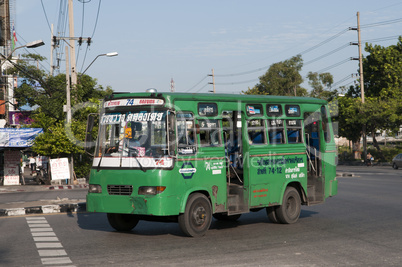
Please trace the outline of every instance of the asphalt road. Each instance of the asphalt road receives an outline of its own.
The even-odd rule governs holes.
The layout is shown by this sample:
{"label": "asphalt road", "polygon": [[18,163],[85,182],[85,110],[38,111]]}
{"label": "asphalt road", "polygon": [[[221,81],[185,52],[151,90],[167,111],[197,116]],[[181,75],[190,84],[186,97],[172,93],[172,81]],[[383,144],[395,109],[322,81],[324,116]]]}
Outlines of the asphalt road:
{"label": "asphalt road", "polygon": [[[303,206],[301,216],[298,222],[292,225],[271,224],[263,210],[258,212],[243,215],[237,223],[225,223],[214,220],[206,236],[199,238],[190,238],[183,236],[177,223],[140,222],[134,230],[128,233],[116,233],[108,224],[105,215],[87,213],[8,217],[0,218],[1,237],[0,242],[0,265],[9,266],[42,266],[42,263],[60,267],[57,260],[65,265],[84,266],[107,265],[122,266],[289,266],[402,266],[402,170],[394,170],[389,167],[342,167],[338,170],[354,173],[353,177],[339,177],[338,195],[327,200],[325,204],[308,207]],[[32,229],[35,224],[48,229],[52,238],[47,242],[45,237],[38,237]],[[48,253],[59,253],[55,257]]]}

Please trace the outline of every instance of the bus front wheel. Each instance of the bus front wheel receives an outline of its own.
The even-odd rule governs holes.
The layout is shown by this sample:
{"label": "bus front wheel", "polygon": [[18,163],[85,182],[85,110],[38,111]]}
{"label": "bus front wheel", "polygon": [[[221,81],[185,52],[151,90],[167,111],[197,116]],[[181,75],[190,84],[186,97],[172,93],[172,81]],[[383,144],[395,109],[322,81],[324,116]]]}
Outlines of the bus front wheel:
{"label": "bus front wheel", "polygon": [[139,221],[136,217],[135,215],[129,214],[107,213],[107,218],[109,223],[115,230],[125,232],[132,230],[138,223]]}
{"label": "bus front wheel", "polygon": [[288,187],[285,191],[282,205],[276,208],[275,212],[277,220],[281,223],[284,224],[291,224],[297,222],[301,212],[301,201],[299,193],[294,187]]}
{"label": "bus front wheel", "polygon": [[207,197],[200,193],[196,193],[191,195],[188,199],[184,213],[179,215],[178,220],[179,225],[182,231],[188,236],[195,237],[199,237],[204,235],[209,228],[212,220],[212,212],[211,205]]}

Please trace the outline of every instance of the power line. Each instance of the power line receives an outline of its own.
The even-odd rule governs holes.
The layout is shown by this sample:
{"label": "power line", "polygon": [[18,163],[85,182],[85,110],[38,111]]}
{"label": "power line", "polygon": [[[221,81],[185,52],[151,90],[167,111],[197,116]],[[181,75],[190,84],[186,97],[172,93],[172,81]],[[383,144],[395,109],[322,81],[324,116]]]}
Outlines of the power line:
{"label": "power line", "polygon": [[197,93],[210,84],[208,83],[206,84],[202,87],[196,91],[194,92]]}
{"label": "power line", "polygon": [[353,60],[353,58],[350,58],[343,60],[327,67],[319,70],[315,72],[319,73],[322,73],[330,69],[334,68],[347,62],[351,60]]}
{"label": "power line", "polygon": [[230,85],[243,84],[251,82],[259,81],[258,77],[257,79],[255,79],[244,81],[235,82],[223,83],[214,83],[217,85]]}
{"label": "power line", "polygon": [[386,21],[379,22],[368,24],[361,25],[360,28],[365,28],[381,26],[391,24],[398,23],[402,22],[402,18],[397,18],[399,19],[395,19]]}
{"label": "power line", "polygon": [[44,14],[49,28],[50,31],[51,29],[51,27],[47,16],[45,8],[43,2],[43,0],[41,0],[41,3]]}
{"label": "power line", "polygon": [[98,21],[100,10],[101,4],[101,0],[99,0],[98,9],[96,19],[94,28],[91,38],[94,36],[95,32],[97,27]]}
{"label": "power line", "polygon": [[311,60],[303,64],[303,66],[310,64],[314,62],[322,59],[339,51],[345,48],[350,46],[351,44],[349,43],[347,44],[346,44],[331,51],[325,54]]}
{"label": "power line", "polygon": [[[333,40],[350,30],[348,27],[340,32],[330,37],[316,45],[299,53],[298,54],[298,55],[302,55],[312,51]],[[272,64],[267,66],[266,66],[256,69],[248,71],[236,73],[229,74],[215,75],[217,77],[229,77],[250,74],[264,70],[268,69]],[[340,50],[346,47],[347,45],[343,46],[345,47],[338,48],[339,50],[335,49],[337,51],[332,51],[328,53],[334,53]],[[308,63],[311,63],[319,59],[317,58],[318,59],[314,59],[314,61]],[[326,53],[323,57],[327,56],[328,55]]]}
{"label": "power line", "polygon": [[394,35],[396,36],[382,37],[383,38],[369,39],[362,41],[364,42],[378,42],[392,40],[396,38],[398,38],[402,35]]}
{"label": "power line", "polygon": [[333,87],[337,86],[337,85],[342,83],[354,77],[355,75],[357,78],[358,74],[350,74],[346,76],[340,80],[332,84],[331,87]]}
{"label": "power line", "polygon": [[201,80],[189,89],[185,92],[189,92],[190,91],[196,87],[203,81],[210,76],[206,75],[203,79],[202,77],[202,80]]}
{"label": "power line", "polygon": [[338,33],[325,40],[314,46],[299,53],[298,54],[302,55],[312,51],[333,40],[342,35],[350,30],[351,29],[347,28]]}

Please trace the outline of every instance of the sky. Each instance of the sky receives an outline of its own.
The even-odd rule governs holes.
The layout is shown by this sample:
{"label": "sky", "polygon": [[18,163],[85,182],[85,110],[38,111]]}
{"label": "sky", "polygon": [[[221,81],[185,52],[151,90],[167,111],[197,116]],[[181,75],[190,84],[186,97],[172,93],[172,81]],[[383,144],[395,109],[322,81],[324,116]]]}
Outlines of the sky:
{"label": "sky", "polygon": [[[334,77],[334,90],[340,86],[350,85],[357,80],[358,61],[349,59],[358,56],[358,47],[348,43],[358,41],[357,31],[347,29],[358,26],[356,12],[360,13],[361,34],[362,42],[385,46],[396,44],[398,36],[402,34],[402,1],[390,0],[357,0],[353,1],[293,0],[284,1],[256,0],[243,1],[235,0],[212,0],[197,1],[173,0],[169,1],[155,0],[142,1],[134,0],[74,0],[74,37],[93,38],[89,48],[85,42],[80,46],[76,45],[77,70],[82,73],[98,55],[118,51],[118,57],[98,57],[85,73],[96,79],[102,87],[111,86],[115,92],[142,92],[152,87],[161,92],[171,91],[171,78],[176,92],[208,93],[213,90],[211,73],[213,68],[215,77],[215,89],[217,93],[238,94],[256,85],[269,66],[301,53],[304,63],[301,73],[305,80],[303,86],[310,90],[306,77],[308,72],[330,72]],[[68,25],[65,21],[66,13],[59,8],[67,5],[67,0],[15,0],[15,29],[19,46],[41,38],[46,45],[36,49],[17,49],[17,54],[32,52],[38,53],[47,58],[40,67],[50,72],[51,33],[50,24],[54,25],[54,35],[69,37]],[[56,72],[66,73],[64,45],[57,50],[61,53],[60,67]]]}

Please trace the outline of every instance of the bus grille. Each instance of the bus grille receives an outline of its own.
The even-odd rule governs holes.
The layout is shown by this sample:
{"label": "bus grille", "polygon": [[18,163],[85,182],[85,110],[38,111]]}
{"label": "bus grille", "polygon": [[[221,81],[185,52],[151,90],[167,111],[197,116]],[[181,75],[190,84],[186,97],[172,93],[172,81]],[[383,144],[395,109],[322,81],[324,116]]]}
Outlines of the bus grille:
{"label": "bus grille", "polygon": [[131,195],[133,190],[133,187],[130,185],[108,185],[107,188],[109,195]]}

